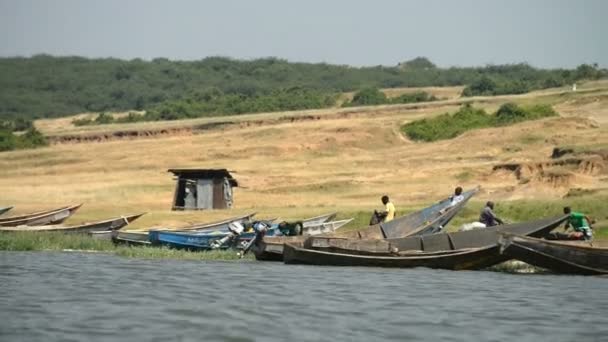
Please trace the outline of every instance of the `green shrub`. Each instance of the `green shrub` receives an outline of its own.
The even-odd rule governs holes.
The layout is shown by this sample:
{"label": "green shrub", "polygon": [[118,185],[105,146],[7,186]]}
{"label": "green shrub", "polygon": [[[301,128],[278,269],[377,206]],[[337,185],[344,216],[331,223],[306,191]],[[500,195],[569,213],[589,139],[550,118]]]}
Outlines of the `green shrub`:
{"label": "green shrub", "polygon": [[451,115],[447,113],[430,119],[417,120],[409,123],[402,126],[402,130],[410,139],[427,142],[453,138],[469,130],[488,127],[492,127],[508,125],[528,120],[534,120],[551,116],[556,116],[557,114],[550,106],[544,105],[538,105],[527,107],[521,107],[512,103],[506,103],[499,108],[493,115],[489,115],[482,109],[477,109],[468,104],[464,105],[455,113]]}
{"label": "green shrub", "polygon": [[348,106],[359,106],[374,105],[387,104],[388,100],[385,94],[377,88],[373,87],[365,88],[355,93],[352,100],[348,104]]}
{"label": "green shrub", "polygon": [[422,91],[417,92],[404,94],[397,97],[391,99],[390,102],[396,104],[403,104],[412,103],[427,102],[439,100],[434,96]]}
{"label": "green shrub", "polygon": [[76,126],[80,126],[93,125],[95,122],[93,120],[84,118],[82,119],[76,119],[72,120],[72,124],[73,124]]}
{"label": "green shrub", "polygon": [[94,122],[97,124],[108,124],[113,122],[114,121],[114,117],[111,115],[105,113],[105,112],[102,112],[95,118]]}
{"label": "green shrub", "polygon": [[16,136],[10,131],[6,129],[0,129],[0,151],[5,151],[14,150],[16,147]]}
{"label": "green shrub", "polygon": [[48,144],[47,140],[41,132],[34,128],[30,128],[26,133],[22,135],[17,137],[18,147],[19,148],[23,149],[40,147],[41,146],[47,146]]}
{"label": "green shrub", "polygon": [[0,129],[0,151],[8,151],[18,149],[23,149],[34,148],[49,145],[44,135],[33,127],[32,127],[23,134],[17,135],[10,131],[5,129]]}
{"label": "green shrub", "polygon": [[389,98],[381,91],[377,88],[365,88],[355,93],[352,100],[344,103],[343,107],[376,105],[389,104],[402,104],[435,101],[438,99],[434,96],[422,91],[403,94],[397,97]]}

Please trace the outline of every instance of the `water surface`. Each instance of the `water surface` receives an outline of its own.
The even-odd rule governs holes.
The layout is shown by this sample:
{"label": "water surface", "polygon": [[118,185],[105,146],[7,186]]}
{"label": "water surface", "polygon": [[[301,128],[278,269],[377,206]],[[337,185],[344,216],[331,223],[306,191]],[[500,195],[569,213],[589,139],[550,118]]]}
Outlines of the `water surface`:
{"label": "water surface", "polygon": [[547,275],[517,275],[493,272],[460,272],[423,269],[398,269],[298,266],[247,261],[235,262],[130,259],[103,254],[10,252],[0,252],[0,341],[245,341],[374,341],[378,340],[459,341],[606,341],[608,337],[608,278]]}

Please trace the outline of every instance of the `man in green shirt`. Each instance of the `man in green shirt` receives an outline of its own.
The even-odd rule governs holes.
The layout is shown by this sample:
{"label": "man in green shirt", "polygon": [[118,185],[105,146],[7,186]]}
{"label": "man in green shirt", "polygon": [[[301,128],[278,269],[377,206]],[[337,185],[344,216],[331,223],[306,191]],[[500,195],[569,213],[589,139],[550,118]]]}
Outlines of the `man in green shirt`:
{"label": "man in green shirt", "polygon": [[563,212],[569,216],[564,228],[566,231],[569,227],[573,227],[574,232],[568,235],[570,238],[578,240],[592,240],[592,232],[591,221],[589,217],[581,213],[577,212],[572,212],[571,207],[564,207]]}

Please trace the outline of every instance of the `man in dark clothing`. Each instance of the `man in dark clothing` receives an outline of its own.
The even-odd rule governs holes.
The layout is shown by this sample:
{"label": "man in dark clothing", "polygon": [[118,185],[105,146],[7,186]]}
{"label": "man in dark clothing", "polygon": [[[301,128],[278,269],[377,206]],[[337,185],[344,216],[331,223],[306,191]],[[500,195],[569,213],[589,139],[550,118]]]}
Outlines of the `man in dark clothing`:
{"label": "man in dark clothing", "polygon": [[493,210],[494,208],[494,204],[492,201],[488,201],[485,206],[482,210],[478,221],[486,225],[486,227],[497,226],[495,225],[503,224],[504,222],[494,214]]}

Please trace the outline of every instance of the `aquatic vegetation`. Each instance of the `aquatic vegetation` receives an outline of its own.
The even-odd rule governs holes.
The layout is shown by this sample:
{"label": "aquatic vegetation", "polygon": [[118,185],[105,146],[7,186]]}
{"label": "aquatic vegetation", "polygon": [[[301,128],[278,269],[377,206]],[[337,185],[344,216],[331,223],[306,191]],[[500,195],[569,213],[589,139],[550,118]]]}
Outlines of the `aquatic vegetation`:
{"label": "aquatic vegetation", "polygon": [[[59,232],[14,232],[0,234],[0,250],[9,251],[92,251],[110,253],[120,256],[135,258],[168,259],[205,260],[240,260],[241,258],[237,251],[231,250],[195,252],[148,246],[116,246],[111,241],[95,239],[83,234],[66,234]],[[253,259],[252,254],[247,254],[243,259]]]}

